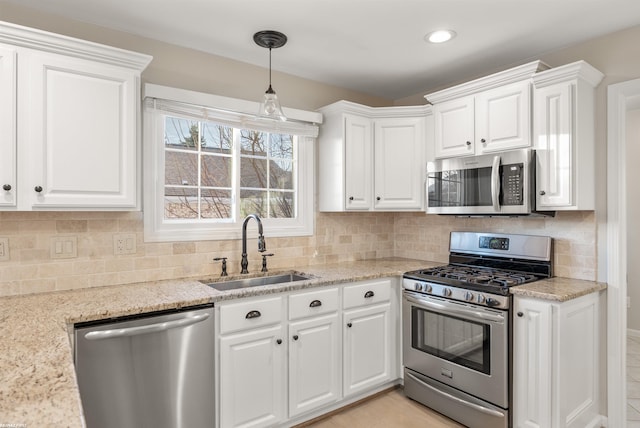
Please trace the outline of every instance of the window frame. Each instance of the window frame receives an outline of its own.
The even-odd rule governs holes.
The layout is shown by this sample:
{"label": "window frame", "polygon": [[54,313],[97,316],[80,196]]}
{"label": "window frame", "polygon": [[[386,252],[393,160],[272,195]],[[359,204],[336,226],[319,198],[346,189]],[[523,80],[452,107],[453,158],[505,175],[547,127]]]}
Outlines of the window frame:
{"label": "window frame", "polygon": [[[147,84],[145,88],[145,97],[143,117],[143,136],[144,236],[145,242],[195,241],[240,239],[243,219],[238,216],[235,220],[165,219],[164,207],[165,167],[164,121],[165,115],[225,124],[238,128],[256,129],[274,133],[290,133],[298,136],[297,149],[297,172],[294,177],[297,199],[295,218],[262,218],[266,237],[311,236],[314,231],[315,167],[314,154],[318,128],[316,123],[321,123],[323,117],[318,113],[285,108],[285,114],[295,120],[284,123],[256,118],[251,112],[258,112],[258,103],[179,89]],[[240,182],[232,191],[240,193]]]}

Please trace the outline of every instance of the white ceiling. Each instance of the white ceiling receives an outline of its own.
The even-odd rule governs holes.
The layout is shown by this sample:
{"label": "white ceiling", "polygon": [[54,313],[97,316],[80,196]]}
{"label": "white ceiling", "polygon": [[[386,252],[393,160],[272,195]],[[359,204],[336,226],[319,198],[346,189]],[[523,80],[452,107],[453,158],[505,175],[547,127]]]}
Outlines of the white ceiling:
{"label": "white ceiling", "polygon": [[[640,24],[640,0],[45,0],[8,0],[8,2],[131,33],[204,51],[264,67],[268,67],[268,51],[253,44],[252,35],[257,31],[271,29],[285,33],[290,40],[284,47],[273,50],[273,69],[294,75],[390,99],[398,99],[526,62],[548,52],[595,37]],[[423,36],[434,29],[454,29],[458,36],[448,44],[434,45],[424,42]]]}

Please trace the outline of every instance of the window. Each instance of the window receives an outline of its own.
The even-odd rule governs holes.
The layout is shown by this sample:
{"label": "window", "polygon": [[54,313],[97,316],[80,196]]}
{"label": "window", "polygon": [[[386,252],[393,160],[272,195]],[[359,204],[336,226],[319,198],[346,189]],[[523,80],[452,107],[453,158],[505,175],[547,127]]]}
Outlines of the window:
{"label": "window", "polygon": [[[248,214],[255,213],[262,218],[266,236],[284,236],[309,235],[313,233],[313,145],[318,131],[315,125],[293,122],[283,123],[254,119],[250,116],[215,108],[211,105],[200,106],[189,103],[148,97],[145,103],[145,187],[145,241],[178,241],[241,238],[241,222]],[[189,95],[188,91],[173,90],[179,97]],[[211,96],[215,99],[229,100]]]}

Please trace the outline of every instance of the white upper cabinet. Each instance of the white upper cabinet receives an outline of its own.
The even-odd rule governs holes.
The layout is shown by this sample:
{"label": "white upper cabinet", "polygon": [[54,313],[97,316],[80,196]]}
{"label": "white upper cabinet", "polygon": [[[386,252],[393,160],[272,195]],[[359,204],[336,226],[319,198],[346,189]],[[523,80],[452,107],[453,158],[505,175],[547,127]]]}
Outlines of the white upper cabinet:
{"label": "white upper cabinet", "polygon": [[9,46],[0,45],[0,150],[1,154],[0,159],[0,207],[15,207],[16,203],[15,193],[16,183],[16,113],[17,106],[16,101],[16,50]]}
{"label": "white upper cabinet", "polygon": [[529,147],[531,143],[531,76],[538,71],[549,67],[539,61],[531,63],[424,96],[433,106],[435,133],[433,154],[435,158],[459,157]]}
{"label": "white upper cabinet", "polygon": [[430,112],[429,106],[373,108],[344,101],[340,101],[320,109],[324,117],[319,136],[319,211],[379,210],[384,211],[420,211],[423,207],[423,190],[426,140],[425,135],[426,119]]}
{"label": "white upper cabinet", "polygon": [[534,88],[534,147],[536,151],[536,187],[537,193],[536,206],[537,210],[593,210],[595,206],[595,185],[594,98],[595,88],[603,78],[603,74],[584,61],[580,61],[540,73],[533,77]]}
{"label": "white upper cabinet", "polygon": [[[148,56],[9,24],[0,23],[0,84],[3,92],[13,96],[2,99],[0,108],[3,113],[0,126],[3,131],[1,146],[10,157],[3,156],[1,177],[4,195],[0,200],[0,207],[21,210],[123,210],[139,208],[139,166],[140,74],[152,58]],[[15,124],[14,132],[3,132]],[[12,111],[15,119],[9,123]]]}

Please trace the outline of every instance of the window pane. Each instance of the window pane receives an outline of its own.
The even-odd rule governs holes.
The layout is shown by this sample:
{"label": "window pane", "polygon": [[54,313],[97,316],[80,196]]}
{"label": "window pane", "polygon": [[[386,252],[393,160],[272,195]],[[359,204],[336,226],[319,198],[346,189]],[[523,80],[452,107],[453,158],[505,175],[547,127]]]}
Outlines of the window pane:
{"label": "window pane", "polygon": [[170,219],[193,219],[198,217],[197,196],[197,189],[174,187],[167,187],[165,189],[165,201],[164,205],[165,209],[165,218]]}
{"label": "window pane", "polygon": [[190,153],[167,151],[166,149],[165,154],[165,184],[170,185],[186,185],[195,186],[198,184],[197,175],[197,169],[198,157],[197,153]]}
{"label": "window pane", "polygon": [[231,187],[232,179],[232,158],[220,156],[203,154],[202,156],[201,175],[201,185],[209,187]]}
{"label": "window pane", "polygon": [[271,196],[270,205],[270,218],[295,218],[294,194],[290,192],[270,192]]}
{"label": "window pane", "polygon": [[164,137],[165,143],[165,147],[170,148],[193,149],[197,149],[199,143],[198,126],[198,122],[190,120],[171,117],[165,117],[165,133]]}
{"label": "window pane", "polygon": [[292,136],[287,134],[270,134],[270,144],[269,149],[270,157],[288,159],[293,159],[293,145]]}
{"label": "window pane", "polygon": [[252,190],[241,190],[240,197],[241,197],[240,210],[240,217],[243,218],[248,214],[255,213],[262,217],[267,217],[267,200],[268,194],[266,191]]}
{"label": "window pane", "polygon": [[273,160],[270,163],[270,167],[269,171],[270,177],[269,187],[272,189],[293,189],[293,164],[291,161]]}
{"label": "window pane", "polygon": [[261,132],[257,131],[247,130],[241,130],[241,153],[245,154],[261,156],[266,156],[265,134]]}
{"label": "window pane", "polygon": [[240,183],[241,187],[263,188],[267,189],[267,159],[241,157],[241,174]]}
{"label": "window pane", "polygon": [[207,122],[202,124],[202,150],[208,152],[231,154],[233,146],[233,128],[226,126],[216,124]]}
{"label": "window pane", "polygon": [[201,218],[209,218],[226,219],[231,218],[232,208],[232,204],[231,191],[227,190],[223,190],[203,189],[201,196]]}

